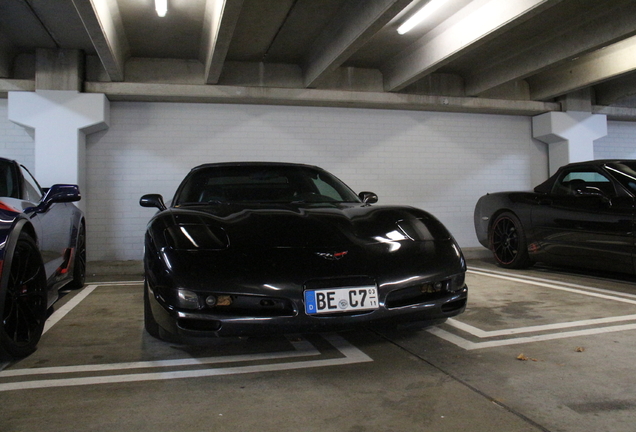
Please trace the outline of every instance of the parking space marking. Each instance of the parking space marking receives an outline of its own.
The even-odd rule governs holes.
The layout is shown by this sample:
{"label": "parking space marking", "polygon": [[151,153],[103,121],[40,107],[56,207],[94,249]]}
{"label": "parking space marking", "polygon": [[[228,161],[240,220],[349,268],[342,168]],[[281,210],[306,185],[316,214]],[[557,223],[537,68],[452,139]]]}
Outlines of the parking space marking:
{"label": "parking space marking", "polygon": [[619,322],[636,320],[636,314],[632,315],[628,315],[595,319],[583,320],[570,322],[533,326],[509,329],[490,331],[485,331],[452,318],[448,319],[447,323],[451,326],[464,331],[480,338],[486,338],[493,337],[545,331],[604,324]]}
{"label": "parking space marking", "polygon": [[[636,330],[636,323],[626,324],[585,329],[497,340],[474,342],[439,327],[426,330],[430,333],[456,345],[466,350],[471,350],[551,340],[631,330]],[[470,334],[481,339],[566,329],[578,327],[595,326],[636,320],[636,314],[585,320],[491,331],[485,331],[454,318],[448,320],[447,325]],[[626,293],[617,293],[607,290],[525,276],[520,277],[507,275],[497,272],[469,269],[468,273],[526,284],[614,301],[631,304],[636,304],[636,296]]]}
{"label": "parking space marking", "polygon": [[43,330],[43,334],[45,333],[63,318],[67,314],[98,287],[98,285],[89,285],[86,286],[65,304],[61,308],[57,310],[46,320],[45,325]]}
{"label": "parking space marking", "polygon": [[[20,369],[0,370],[0,380],[24,377],[59,375],[67,377],[33,379],[0,383],[0,392],[15,390],[19,390],[133,382],[194,378],[251,373],[280,371],[320,367],[335,366],[374,361],[369,356],[337,334],[321,334],[321,337],[339,352],[342,357],[285,362],[280,360],[317,356],[323,354],[306,339],[288,339],[295,350],[282,352],[168,360],[149,361],[91,365],[81,365]],[[46,331],[63,319],[67,314],[100,286],[105,285],[136,285],[140,282],[132,283],[111,283],[107,284],[97,283],[86,286],[48,319]],[[195,367],[204,365],[251,362],[255,361],[275,361],[275,363],[252,365],[158,372],[124,373],[136,369],[155,369],[181,367]],[[75,377],[70,375],[77,374],[108,372],[109,370],[116,374]],[[116,375],[117,371],[124,372]]]}
{"label": "parking space marking", "polygon": [[623,293],[616,293],[611,291],[580,285],[559,282],[550,280],[531,277],[527,277],[511,276],[495,272],[470,269],[466,272],[474,274],[516,282],[520,282],[531,285],[584,295],[632,304],[636,304],[636,296]]}
{"label": "parking space marking", "polygon": [[161,372],[156,372],[85,377],[36,380],[4,383],[0,384],[0,392],[15,390],[37,389],[76,386],[165,380],[195,378],[240,374],[292,370],[320,367],[335,366],[373,361],[371,358],[337,334],[321,335],[326,340],[344,356],[342,358],[324,359],[284,363],[275,363],[259,365],[242,366]]}
{"label": "parking space marking", "polygon": [[214,357],[148,361],[115,363],[109,364],[83,365],[51,367],[34,368],[0,371],[0,379],[6,377],[60,374],[95,372],[138,369],[193,366],[211,364],[236,363],[251,361],[276,360],[289,358],[317,356],[321,353],[308,341],[304,339],[299,340],[289,340],[295,351],[255,354],[223,356]]}

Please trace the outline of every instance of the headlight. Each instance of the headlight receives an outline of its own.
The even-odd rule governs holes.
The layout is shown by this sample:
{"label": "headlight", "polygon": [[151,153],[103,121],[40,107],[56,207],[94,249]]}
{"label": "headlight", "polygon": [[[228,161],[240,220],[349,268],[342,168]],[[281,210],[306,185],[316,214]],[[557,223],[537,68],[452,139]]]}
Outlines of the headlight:
{"label": "headlight", "polygon": [[177,292],[177,304],[179,308],[190,309],[200,309],[199,299],[198,295],[194,292],[189,290],[180,288]]}
{"label": "headlight", "polygon": [[212,226],[204,224],[180,224],[175,226],[171,226],[165,229],[164,234],[167,245],[174,249],[185,250],[218,250],[227,248],[229,245],[229,239],[222,228]]}

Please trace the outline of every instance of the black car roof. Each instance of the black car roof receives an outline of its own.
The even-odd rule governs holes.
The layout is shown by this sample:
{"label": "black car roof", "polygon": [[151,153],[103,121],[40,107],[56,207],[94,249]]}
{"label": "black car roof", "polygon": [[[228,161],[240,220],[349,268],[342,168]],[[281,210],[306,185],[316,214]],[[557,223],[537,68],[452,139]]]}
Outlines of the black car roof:
{"label": "black car roof", "polygon": [[318,169],[322,170],[322,168],[316,166],[304,164],[295,163],[279,162],[258,162],[260,161],[252,162],[246,161],[244,162],[231,162],[209,163],[203,164],[192,168],[192,172],[193,171],[206,168],[223,167],[254,166],[269,167],[267,166],[276,167],[302,167],[307,168]]}
{"label": "black car roof", "polygon": [[592,165],[593,166],[601,166],[610,163],[622,163],[627,162],[632,163],[636,163],[636,159],[599,159],[597,160],[583,161],[579,162],[575,162],[565,165],[560,168],[569,167],[574,167],[583,165],[588,166]]}

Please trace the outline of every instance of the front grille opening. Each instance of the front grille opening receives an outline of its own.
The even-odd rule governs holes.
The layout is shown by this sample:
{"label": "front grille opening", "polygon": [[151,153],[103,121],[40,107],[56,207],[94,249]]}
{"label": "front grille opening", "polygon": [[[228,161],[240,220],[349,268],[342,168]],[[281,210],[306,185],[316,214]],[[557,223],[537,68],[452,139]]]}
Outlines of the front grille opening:
{"label": "front grille opening", "polygon": [[220,321],[216,320],[185,319],[184,319],[179,319],[177,322],[178,327],[186,330],[197,331],[217,331],[221,328],[222,324]]}
{"label": "front grille opening", "polygon": [[338,317],[338,318],[342,317],[351,316],[362,316],[370,314],[376,311],[375,309],[371,310],[363,310],[344,312],[324,313],[316,314],[312,314],[308,316],[321,319],[323,318]]}
{"label": "front grille opening", "polygon": [[206,310],[213,312],[215,315],[234,316],[268,317],[289,316],[294,316],[296,312],[291,301],[283,298],[267,297],[243,295],[224,295],[214,294],[208,296],[205,300]]}
{"label": "front grille opening", "polygon": [[465,299],[461,299],[446,303],[441,308],[443,312],[450,312],[455,311],[461,309],[465,307],[468,301],[464,298]]}
{"label": "front grille opening", "polygon": [[413,305],[441,298],[447,295],[445,288],[446,288],[446,283],[441,282],[437,283],[427,283],[393,291],[388,294],[385,303],[386,307],[390,309],[395,308]]}

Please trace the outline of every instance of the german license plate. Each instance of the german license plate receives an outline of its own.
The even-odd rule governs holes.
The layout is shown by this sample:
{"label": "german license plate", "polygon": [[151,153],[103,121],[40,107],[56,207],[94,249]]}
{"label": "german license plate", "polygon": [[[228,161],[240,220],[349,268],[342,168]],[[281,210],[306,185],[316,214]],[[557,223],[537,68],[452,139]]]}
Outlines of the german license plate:
{"label": "german license plate", "polygon": [[306,314],[319,314],[345,312],[369,310],[378,309],[378,296],[376,286],[359,286],[357,287],[351,287],[315,290],[308,290],[304,292],[305,302]]}

